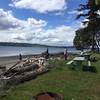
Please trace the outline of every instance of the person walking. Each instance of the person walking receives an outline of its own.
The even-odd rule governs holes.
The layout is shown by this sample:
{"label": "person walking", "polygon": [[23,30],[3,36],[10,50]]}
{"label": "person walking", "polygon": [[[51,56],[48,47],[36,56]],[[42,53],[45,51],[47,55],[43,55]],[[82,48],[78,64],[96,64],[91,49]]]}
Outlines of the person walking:
{"label": "person walking", "polygon": [[68,54],[67,49],[64,49],[64,59],[67,60],[68,56]]}
{"label": "person walking", "polygon": [[22,58],[22,55],[20,53],[19,55],[19,59],[21,62]]}
{"label": "person walking", "polygon": [[49,57],[49,52],[48,47],[45,53],[45,58],[48,59]]}

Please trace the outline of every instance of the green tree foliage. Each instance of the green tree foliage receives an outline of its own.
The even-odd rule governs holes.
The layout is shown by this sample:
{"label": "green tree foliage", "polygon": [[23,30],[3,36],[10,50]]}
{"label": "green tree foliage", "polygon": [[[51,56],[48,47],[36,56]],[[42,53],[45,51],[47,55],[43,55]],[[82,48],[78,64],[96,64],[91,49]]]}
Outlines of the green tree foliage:
{"label": "green tree foliage", "polygon": [[[88,0],[86,4],[85,5],[81,4],[78,10],[78,11],[82,11],[86,12],[82,14],[79,14],[77,17],[78,20],[80,17],[85,17],[83,18],[88,19],[88,21],[84,21],[83,24],[87,24],[85,28],[79,29],[80,30],[76,31],[76,35],[74,41],[75,46],[77,44],[83,45],[81,46],[86,47],[92,46],[92,50],[94,51],[96,46],[96,49],[97,47],[99,51],[100,43],[100,14],[97,13],[100,11],[100,5],[95,3],[97,2],[94,0]],[[80,35],[81,41],[82,44],[80,44],[80,40],[79,37]],[[75,42],[77,41],[78,43]],[[77,35],[78,33],[79,35]]]}
{"label": "green tree foliage", "polygon": [[89,48],[91,46],[92,40],[91,42],[92,38],[91,40],[91,35],[88,31],[87,28],[82,28],[84,29],[80,29],[76,31],[76,35],[74,39],[74,44],[76,48],[80,50],[81,49],[85,48]]}

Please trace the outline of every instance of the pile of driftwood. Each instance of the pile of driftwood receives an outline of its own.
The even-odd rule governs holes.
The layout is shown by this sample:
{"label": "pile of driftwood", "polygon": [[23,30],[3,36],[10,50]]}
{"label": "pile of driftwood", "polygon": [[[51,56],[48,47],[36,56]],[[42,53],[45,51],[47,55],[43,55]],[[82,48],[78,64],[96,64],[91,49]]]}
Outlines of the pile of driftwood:
{"label": "pile of driftwood", "polygon": [[8,69],[9,70],[4,70],[5,69],[3,65],[2,69],[4,69],[1,71],[0,78],[0,86],[3,87],[9,86],[11,85],[15,85],[29,80],[33,79],[37,77],[37,75],[39,75],[48,71],[47,66],[46,68],[47,63],[46,59],[41,57],[39,58],[34,58],[28,59],[21,61],[19,61]]}

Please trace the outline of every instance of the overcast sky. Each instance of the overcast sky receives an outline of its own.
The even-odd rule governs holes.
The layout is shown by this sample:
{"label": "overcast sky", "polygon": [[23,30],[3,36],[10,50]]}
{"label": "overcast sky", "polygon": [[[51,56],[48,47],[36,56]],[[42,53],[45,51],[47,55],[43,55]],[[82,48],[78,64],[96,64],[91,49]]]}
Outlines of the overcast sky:
{"label": "overcast sky", "polygon": [[29,43],[45,44],[54,45],[63,45],[67,46],[69,45],[73,45],[73,39],[75,35],[75,29],[76,31],[79,27],[83,27],[82,26],[81,20],[76,20],[75,18],[78,13],[83,13],[75,10],[79,7],[79,4],[84,3],[87,1],[85,0],[0,0],[0,42],[19,42],[24,43],[22,42]]}

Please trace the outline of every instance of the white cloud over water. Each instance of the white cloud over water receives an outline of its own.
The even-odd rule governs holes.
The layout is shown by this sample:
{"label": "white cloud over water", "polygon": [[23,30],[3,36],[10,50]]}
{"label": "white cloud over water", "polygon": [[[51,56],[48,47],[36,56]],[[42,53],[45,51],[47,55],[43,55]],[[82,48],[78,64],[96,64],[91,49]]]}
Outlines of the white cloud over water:
{"label": "white cloud over water", "polygon": [[10,4],[9,5],[13,7],[21,8],[28,9],[32,9],[38,12],[43,13],[55,11],[61,11],[67,8],[66,5],[66,0],[12,0],[12,3]]}
{"label": "white cloud over water", "polygon": [[75,28],[73,28],[70,26],[61,25],[54,28],[48,29],[50,28],[46,29],[46,27],[48,23],[44,20],[40,19],[41,20],[37,20],[34,18],[28,18],[25,20],[21,20],[15,17],[11,11],[5,11],[2,9],[0,9],[0,35],[1,39],[0,37],[0,42],[19,42],[36,43],[41,44],[58,45],[71,45],[73,44],[73,40],[75,33]]}

